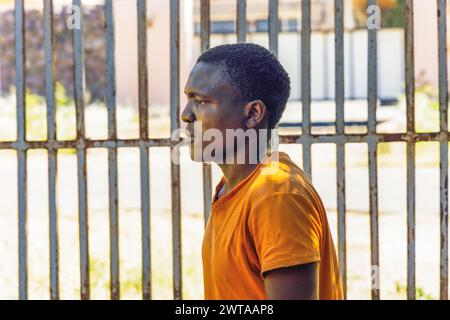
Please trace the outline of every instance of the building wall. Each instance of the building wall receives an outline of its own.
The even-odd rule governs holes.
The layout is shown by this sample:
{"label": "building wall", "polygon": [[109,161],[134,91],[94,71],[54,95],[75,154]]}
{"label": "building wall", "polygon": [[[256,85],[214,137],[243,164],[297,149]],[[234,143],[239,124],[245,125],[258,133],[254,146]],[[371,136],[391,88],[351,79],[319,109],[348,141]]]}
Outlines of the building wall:
{"label": "building wall", "polygon": [[[149,78],[149,105],[169,106],[170,88],[170,12],[169,1],[147,1],[149,23],[148,32],[147,58]],[[134,1],[124,0],[115,0],[115,7],[116,27],[117,97],[119,103],[130,105],[137,105],[138,97],[137,32],[137,13]],[[188,72],[192,64],[193,55],[192,47],[193,37],[192,14],[192,0],[181,1],[180,16],[180,64],[181,86],[186,81]]]}
{"label": "building wall", "polygon": [[[403,53],[403,30],[397,29],[387,29],[379,31],[379,53],[378,57],[379,95],[380,99],[396,99],[403,91],[404,72]],[[311,61],[311,93],[312,99],[319,100],[334,99],[335,95],[334,33],[313,32],[311,38],[311,48],[312,52]],[[346,32],[344,36],[345,50],[345,93],[347,99],[365,99],[367,95],[367,33],[364,29],[352,32]],[[291,100],[301,99],[301,36],[296,33],[280,33],[279,38],[279,60],[291,76]],[[211,41],[212,45],[235,42],[235,35],[213,35]],[[266,34],[249,34],[247,40],[268,47],[268,38]]]}
{"label": "building wall", "polygon": [[[169,58],[170,54],[169,39],[169,4],[162,1],[150,1],[148,7],[152,23],[148,30],[149,100],[151,105],[169,106],[170,79],[170,72]],[[136,21],[135,6],[126,0],[118,0],[116,7],[117,18],[116,22],[117,30],[117,56],[118,98],[120,103],[136,105],[137,101],[137,51],[136,24],[131,22]],[[403,91],[404,66],[403,61],[403,30],[380,30],[379,37],[379,94],[381,99],[390,99],[397,98]],[[314,32],[312,36],[312,99],[334,99],[334,33],[328,33]],[[346,98],[367,98],[367,33],[363,31],[357,31],[353,33],[345,32],[345,70]],[[282,63],[291,75],[292,83],[292,99],[301,99],[301,66],[300,62],[301,38],[299,34],[293,33],[281,33],[279,40],[279,56]],[[200,52],[199,38],[193,36],[193,2],[182,1],[183,7],[181,11],[181,85],[183,86],[191,66]],[[234,43],[236,39],[235,35],[225,35],[213,34],[211,38],[211,46],[223,43]],[[258,43],[267,47],[268,43],[267,34],[248,34],[247,41]],[[182,94],[181,103],[185,103]]]}
{"label": "building wall", "polygon": [[[415,8],[414,15],[415,50],[415,68],[416,82],[419,83],[427,82],[438,88],[438,65],[437,56],[438,48],[437,17],[437,8],[436,1],[422,0],[414,0],[414,6]],[[449,10],[447,10],[447,14],[450,14]]]}

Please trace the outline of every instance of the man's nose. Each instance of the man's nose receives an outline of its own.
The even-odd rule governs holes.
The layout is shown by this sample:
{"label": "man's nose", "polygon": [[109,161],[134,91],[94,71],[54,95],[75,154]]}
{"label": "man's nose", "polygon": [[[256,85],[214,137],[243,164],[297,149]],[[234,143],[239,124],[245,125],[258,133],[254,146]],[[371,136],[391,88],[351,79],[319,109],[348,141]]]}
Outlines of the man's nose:
{"label": "man's nose", "polygon": [[195,117],[189,104],[189,102],[185,107],[181,115],[181,117],[182,121],[187,123],[191,123],[195,121]]}

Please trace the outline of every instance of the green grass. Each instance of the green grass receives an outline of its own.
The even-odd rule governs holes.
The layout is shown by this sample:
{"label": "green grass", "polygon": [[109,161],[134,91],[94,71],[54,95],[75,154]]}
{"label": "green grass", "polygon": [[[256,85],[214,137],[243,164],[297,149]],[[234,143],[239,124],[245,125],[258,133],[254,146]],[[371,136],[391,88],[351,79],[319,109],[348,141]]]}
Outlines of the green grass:
{"label": "green grass", "polygon": [[[432,294],[427,293],[424,289],[420,287],[416,287],[416,299],[419,300],[436,300],[436,296],[435,298]],[[407,291],[407,287],[398,281],[395,283],[396,287],[396,292],[400,295],[406,295]]]}

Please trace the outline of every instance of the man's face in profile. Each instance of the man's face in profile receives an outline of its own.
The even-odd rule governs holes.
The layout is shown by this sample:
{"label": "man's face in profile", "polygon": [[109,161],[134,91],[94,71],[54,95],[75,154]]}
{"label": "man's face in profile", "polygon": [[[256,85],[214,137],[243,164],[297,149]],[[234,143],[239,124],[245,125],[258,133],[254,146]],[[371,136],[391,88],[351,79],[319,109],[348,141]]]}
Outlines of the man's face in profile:
{"label": "man's face in profile", "polygon": [[[221,133],[223,138],[222,149],[222,154],[228,154],[235,150],[226,150],[226,129],[244,129],[244,120],[242,104],[238,89],[231,85],[227,79],[226,75],[221,67],[216,65],[200,62],[195,65],[191,71],[184,91],[188,99],[188,101],[182,113],[182,120],[188,124],[186,128],[191,137],[190,150],[191,158],[197,161],[203,161],[204,159],[199,159],[194,156],[197,154],[201,154],[210,141],[204,141],[203,136],[196,136],[194,130],[194,122],[201,124],[201,132],[204,133],[208,130],[214,129]],[[200,147],[202,150],[195,150]]]}

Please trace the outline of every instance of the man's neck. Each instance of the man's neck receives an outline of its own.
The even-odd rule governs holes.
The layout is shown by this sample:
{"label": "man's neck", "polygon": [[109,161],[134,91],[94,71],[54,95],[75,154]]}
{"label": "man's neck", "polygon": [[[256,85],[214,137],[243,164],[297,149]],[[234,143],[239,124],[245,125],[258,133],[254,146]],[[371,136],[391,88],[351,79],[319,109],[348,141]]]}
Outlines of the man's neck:
{"label": "man's neck", "polygon": [[220,167],[225,178],[225,193],[231,190],[247,177],[254,171],[258,164],[220,164],[219,167]]}
{"label": "man's neck", "polygon": [[[258,165],[263,159],[266,153],[265,148],[263,153],[260,152],[257,156],[257,161],[250,161],[246,155],[246,160],[244,164],[235,164],[237,163],[230,164],[224,163],[226,164],[218,164],[225,178],[224,193],[228,193],[230,191],[251,174],[255,170]],[[235,154],[235,159],[237,158]],[[248,155],[248,152],[245,153]]]}

